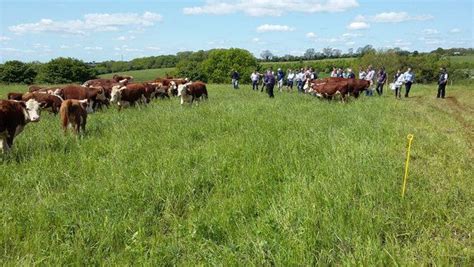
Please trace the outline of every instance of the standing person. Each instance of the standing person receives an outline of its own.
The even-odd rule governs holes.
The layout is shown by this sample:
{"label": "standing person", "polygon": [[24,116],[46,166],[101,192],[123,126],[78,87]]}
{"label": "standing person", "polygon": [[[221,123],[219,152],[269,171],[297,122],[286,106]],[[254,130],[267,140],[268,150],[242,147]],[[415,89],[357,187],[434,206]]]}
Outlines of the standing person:
{"label": "standing person", "polygon": [[256,69],[251,75],[250,77],[252,82],[252,90],[254,90],[258,91],[259,74]]}
{"label": "standing person", "polygon": [[396,74],[394,76],[395,95],[396,98],[400,99],[401,97],[401,89],[404,82],[404,78],[402,73],[400,69],[398,69]]}
{"label": "standing person", "polygon": [[302,67],[300,71],[300,72],[296,74],[296,79],[298,91],[299,93],[303,92],[304,80],[304,71]]}
{"label": "standing person", "polygon": [[413,73],[411,68],[409,67],[405,73],[403,74],[404,76],[405,82],[404,80],[405,86],[405,97],[409,97],[409,94],[410,90],[415,78],[415,74]]}
{"label": "standing person", "polygon": [[365,80],[369,81],[370,84],[369,87],[366,91],[366,96],[372,96],[373,94],[373,86],[374,82],[373,82],[375,75],[375,69],[374,71],[371,65],[369,65],[367,69],[367,73],[365,77]]}
{"label": "standing person", "polygon": [[267,92],[270,98],[274,98],[273,89],[274,89],[275,81],[275,77],[272,71],[271,70],[267,70],[267,72],[264,78],[264,82],[266,86]]}
{"label": "standing person", "polygon": [[365,80],[366,74],[367,74],[363,68],[362,66],[359,72],[359,79],[363,80],[364,78]]}
{"label": "standing person", "polygon": [[331,73],[330,72],[330,77],[337,77],[337,70],[334,66],[333,69]]}
{"label": "standing person", "polygon": [[377,75],[377,83],[376,90],[379,96],[381,96],[383,93],[383,89],[384,85],[386,82],[387,76],[384,67],[382,67],[379,71]]}
{"label": "standing person", "polygon": [[310,68],[310,79],[313,80],[317,79],[318,77],[318,75],[316,71],[311,67]]}
{"label": "standing person", "polygon": [[279,69],[278,67],[277,74],[278,88],[281,93],[282,91],[282,90],[284,79],[285,74],[280,67]]}
{"label": "standing person", "polygon": [[292,91],[293,87],[293,83],[295,78],[295,73],[290,69],[288,70],[287,81],[287,89]]}
{"label": "standing person", "polygon": [[446,70],[446,68],[442,67],[444,68],[440,68],[440,75],[438,81],[438,89],[437,98],[441,98],[440,97],[444,99],[445,97],[445,91],[448,80],[448,74]]}
{"label": "standing person", "polygon": [[337,70],[336,77],[341,78],[343,78],[343,72],[341,68],[338,68]]}
{"label": "standing person", "polygon": [[347,78],[350,79],[355,79],[355,75],[351,68],[348,68],[348,74]]}
{"label": "standing person", "polygon": [[232,84],[234,89],[238,89],[240,76],[238,72],[235,70],[234,69],[231,76],[232,80]]}

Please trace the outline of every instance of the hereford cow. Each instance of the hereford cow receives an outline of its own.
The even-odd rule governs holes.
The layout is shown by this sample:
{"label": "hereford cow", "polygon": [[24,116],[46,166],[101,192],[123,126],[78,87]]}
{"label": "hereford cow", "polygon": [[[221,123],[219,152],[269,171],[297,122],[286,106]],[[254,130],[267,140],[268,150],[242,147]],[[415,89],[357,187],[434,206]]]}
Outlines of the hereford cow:
{"label": "hereford cow", "polygon": [[125,84],[129,83],[133,81],[133,77],[132,76],[120,75],[115,75],[111,78],[115,81],[119,83]]}
{"label": "hereford cow", "polygon": [[60,88],[59,86],[49,87],[45,87],[34,85],[33,85],[29,87],[29,92],[42,92],[50,94],[53,94],[56,89]]}
{"label": "hereford cow", "polygon": [[87,120],[88,99],[83,100],[67,99],[62,104],[60,108],[60,112],[61,124],[64,132],[66,135],[68,127],[72,128],[75,133],[78,134],[82,131],[84,134]]}
{"label": "hereford cow", "polygon": [[21,101],[23,96],[23,93],[19,93],[11,92],[7,94],[7,99],[12,100],[14,100]]}
{"label": "hereford cow", "polygon": [[35,99],[31,99],[26,102],[22,101],[8,100],[0,100],[0,129],[1,149],[3,153],[8,153],[12,147],[15,136],[21,133],[25,126],[29,122],[35,122],[39,121],[40,117],[39,112],[40,105]]}
{"label": "hereford cow", "polygon": [[63,101],[63,100],[60,96],[56,95],[52,95],[45,93],[38,92],[34,92],[32,93],[27,93],[23,95],[22,99],[23,101],[27,101],[31,99],[38,101],[41,105],[43,109],[50,108],[52,113],[56,115],[58,112]]}
{"label": "hereford cow", "polygon": [[206,86],[206,84],[202,82],[198,81],[196,81],[196,82],[184,84],[185,85],[180,85],[178,90],[178,94],[181,98],[181,105],[185,103],[186,102],[191,104],[196,100],[200,99],[201,97],[205,99],[209,98],[208,97],[208,94]]}
{"label": "hereford cow", "polygon": [[313,85],[312,89],[313,89],[315,95],[319,97],[323,97],[328,99],[332,99],[334,96],[339,95],[341,96],[341,101],[345,103],[346,96],[349,92],[349,88],[348,81],[346,80],[344,81],[330,82],[320,83]]}
{"label": "hereford cow", "polygon": [[106,101],[105,90],[101,87],[85,87],[78,85],[67,85],[67,86],[60,88],[55,91],[55,94],[59,96],[65,100],[70,99],[83,100],[85,99],[89,100],[88,111],[90,114],[94,111],[93,107],[95,107],[95,101]]}
{"label": "hereford cow", "polygon": [[133,106],[136,102],[140,101],[144,103],[149,103],[150,99],[146,97],[147,93],[145,87],[145,86],[138,84],[130,84],[126,86],[117,85],[112,88],[111,98],[110,102],[116,104],[117,104],[119,112],[123,108],[131,105]]}

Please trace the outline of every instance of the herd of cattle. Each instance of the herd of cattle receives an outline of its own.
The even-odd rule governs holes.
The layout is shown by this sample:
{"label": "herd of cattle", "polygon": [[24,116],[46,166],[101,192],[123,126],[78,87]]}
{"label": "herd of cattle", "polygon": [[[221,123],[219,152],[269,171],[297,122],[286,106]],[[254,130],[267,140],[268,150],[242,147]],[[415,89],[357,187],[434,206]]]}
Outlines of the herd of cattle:
{"label": "herd of cattle", "polygon": [[[124,107],[140,103],[147,104],[154,98],[169,98],[177,95],[181,100],[181,104],[188,103],[192,104],[195,100],[208,99],[206,84],[200,81],[190,82],[186,79],[168,77],[164,78],[158,78],[151,82],[133,83],[133,77],[116,75],[111,79],[95,79],[87,81],[81,85],[71,85],[51,87],[30,86],[28,93],[11,93],[7,95],[8,100],[0,100],[0,129],[1,149],[4,153],[10,151],[14,139],[23,129],[28,122],[39,122],[39,110],[48,108],[55,114],[60,113],[61,125],[65,133],[70,126],[77,133],[84,132],[88,114],[112,103],[117,105],[119,111]],[[371,84],[365,80],[338,78],[326,78],[326,79],[307,81],[304,88],[305,92],[323,98],[331,99],[339,94],[343,103],[348,95],[358,97],[362,91],[368,89]]]}
{"label": "herd of cattle", "polygon": [[70,126],[78,134],[85,129],[88,114],[112,103],[118,106],[119,111],[124,107],[138,103],[147,104],[154,98],[169,98],[177,95],[181,100],[181,104],[192,103],[197,100],[208,98],[206,84],[200,81],[190,82],[186,79],[168,77],[164,78],[158,78],[151,82],[133,83],[133,77],[116,75],[111,79],[96,79],[87,81],[81,85],[71,85],[51,87],[30,86],[28,93],[8,93],[7,100],[0,100],[0,129],[1,149],[3,153],[10,151],[14,139],[23,129],[28,122],[37,122],[40,118],[40,109],[48,109],[55,114],[60,113],[61,125],[65,133]]}

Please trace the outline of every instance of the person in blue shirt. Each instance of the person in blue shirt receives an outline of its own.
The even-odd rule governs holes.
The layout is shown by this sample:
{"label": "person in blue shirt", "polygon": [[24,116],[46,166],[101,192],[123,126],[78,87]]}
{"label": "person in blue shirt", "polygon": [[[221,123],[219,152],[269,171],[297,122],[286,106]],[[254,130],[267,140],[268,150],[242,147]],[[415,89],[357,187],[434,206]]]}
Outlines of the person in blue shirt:
{"label": "person in blue shirt", "polygon": [[415,78],[415,74],[413,73],[411,68],[408,68],[406,72],[402,75],[404,75],[405,91],[405,97],[409,97],[409,93],[412,85],[414,82]]}
{"label": "person in blue shirt", "polygon": [[266,86],[267,90],[267,92],[270,98],[274,98],[274,93],[273,93],[275,82],[276,80],[274,75],[270,68],[266,74],[264,78],[264,82]]}
{"label": "person in blue shirt", "polygon": [[278,88],[281,93],[282,91],[284,80],[285,74],[281,68],[278,68],[277,73]]}
{"label": "person in blue shirt", "polygon": [[234,69],[231,76],[232,80],[232,84],[234,89],[238,89],[240,76],[238,72],[235,70]]}

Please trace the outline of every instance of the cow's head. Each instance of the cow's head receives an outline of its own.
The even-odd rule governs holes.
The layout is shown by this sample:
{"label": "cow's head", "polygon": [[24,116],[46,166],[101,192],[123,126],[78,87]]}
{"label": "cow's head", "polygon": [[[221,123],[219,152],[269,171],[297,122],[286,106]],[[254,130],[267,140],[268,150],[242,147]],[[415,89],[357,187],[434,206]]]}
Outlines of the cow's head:
{"label": "cow's head", "polygon": [[110,102],[112,103],[116,103],[121,100],[121,95],[123,90],[127,88],[126,87],[121,85],[116,85],[112,87],[111,97]]}
{"label": "cow's head", "polygon": [[106,100],[106,96],[105,89],[101,86],[97,86],[93,87],[89,87],[92,88],[97,91],[96,100],[106,101],[104,100]]}
{"label": "cow's head", "polygon": [[27,122],[35,122],[39,121],[40,117],[40,108],[44,107],[45,103],[40,104],[39,102],[34,99],[31,99],[25,102],[20,102],[23,108],[24,108],[24,112],[25,118]]}

